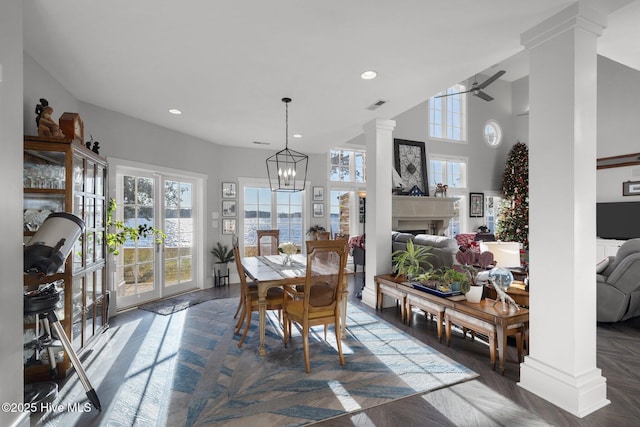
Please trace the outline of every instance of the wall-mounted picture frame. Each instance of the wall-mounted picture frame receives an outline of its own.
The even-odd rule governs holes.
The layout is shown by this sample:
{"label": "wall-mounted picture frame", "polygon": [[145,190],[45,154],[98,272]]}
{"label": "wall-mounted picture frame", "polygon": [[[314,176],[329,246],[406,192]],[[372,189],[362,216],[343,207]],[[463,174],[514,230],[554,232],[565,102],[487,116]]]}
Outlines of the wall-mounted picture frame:
{"label": "wall-mounted picture frame", "polygon": [[469,202],[469,217],[484,217],[484,193],[470,193]]}
{"label": "wall-mounted picture frame", "polygon": [[313,203],[313,217],[317,218],[320,217],[324,217],[324,203]]}
{"label": "wall-mounted picture frame", "polygon": [[626,181],[628,182],[623,182],[623,196],[639,196],[640,194],[640,181]]}
{"label": "wall-mounted picture frame", "polygon": [[225,217],[235,217],[236,215],[236,201],[234,200],[223,200],[222,203],[222,216]]}
{"label": "wall-mounted picture frame", "polygon": [[425,143],[423,142],[398,139],[394,139],[394,156],[395,168],[400,176],[404,189],[404,194],[417,194],[425,196],[429,196],[429,189],[426,159]]}
{"label": "wall-mounted picture frame", "polygon": [[236,233],[236,220],[234,217],[233,219],[227,218],[223,218],[222,221],[222,234],[230,235]]}
{"label": "wall-mounted picture frame", "polygon": [[236,198],[237,192],[236,183],[234,182],[222,182],[222,198],[226,199],[230,199]]}
{"label": "wall-mounted picture frame", "polygon": [[324,201],[324,187],[320,186],[314,186],[313,189],[313,201]]}

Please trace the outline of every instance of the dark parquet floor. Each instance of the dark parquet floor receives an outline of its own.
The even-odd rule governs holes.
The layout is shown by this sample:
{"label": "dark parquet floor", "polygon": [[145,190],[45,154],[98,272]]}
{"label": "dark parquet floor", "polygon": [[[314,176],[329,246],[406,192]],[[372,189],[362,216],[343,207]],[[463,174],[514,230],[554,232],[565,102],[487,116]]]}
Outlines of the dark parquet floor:
{"label": "dark parquet floor", "polygon": [[[640,318],[615,324],[603,324],[598,326],[598,343],[597,364],[607,381],[607,395],[611,404],[581,419],[567,412],[519,387],[519,368],[513,343],[508,347],[506,368],[504,377],[490,367],[488,346],[481,338],[472,341],[458,332],[453,334],[450,347],[437,341],[436,324],[429,320],[419,311],[413,311],[411,326],[402,324],[399,308],[393,307],[377,311],[362,303],[355,295],[363,281],[359,274],[350,280],[350,302],[385,320],[449,357],[475,371],[480,376],[473,380],[428,393],[398,400],[391,403],[317,423],[322,427],[363,426],[391,427],[402,426],[476,426],[480,427],[497,426],[587,426],[592,427],[627,426],[640,426]],[[217,298],[239,297],[239,284],[233,284],[227,287],[214,289]],[[100,356],[116,358],[123,355],[111,354]],[[122,319],[126,318],[137,313],[127,313]],[[117,316],[112,323],[118,324]],[[32,426],[37,421],[32,418]],[[62,420],[57,425],[65,425]]]}
{"label": "dark parquet floor", "polygon": [[[407,327],[401,321],[399,308],[392,307],[375,312],[380,317],[442,353],[472,369],[480,375],[477,379],[423,395],[406,398],[378,407],[366,410],[356,415],[347,415],[320,423],[323,427],[358,426],[375,426],[380,427],[404,425],[419,426],[535,426],[539,425],[608,427],[613,426],[640,426],[640,318],[614,324],[599,324],[597,332],[597,366],[607,380],[607,396],[611,404],[583,418],[578,418],[518,386],[519,370],[515,346],[509,345],[507,356],[507,365],[504,376],[493,370],[489,364],[488,349],[480,340],[473,341],[463,338],[461,333],[453,336],[450,347],[438,342],[435,323],[429,320],[419,311],[413,311],[411,326]],[[350,292],[350,301],[365,309],[369,307],[353,297],[354,292]]]}

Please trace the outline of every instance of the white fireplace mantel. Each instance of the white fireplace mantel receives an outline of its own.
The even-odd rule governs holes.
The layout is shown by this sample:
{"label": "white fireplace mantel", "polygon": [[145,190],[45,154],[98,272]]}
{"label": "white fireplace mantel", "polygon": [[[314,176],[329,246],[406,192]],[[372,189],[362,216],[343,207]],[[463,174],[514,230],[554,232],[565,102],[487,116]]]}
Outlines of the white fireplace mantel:
{"label": "white fireplace mantel", "polygon": [[448,226],[450,220],[455,214],[454,204],[459,198],[445,197],[427,197],[405,196],[394,195],[392,202],[392,226],[394,230],[401,231],[411,231],[422,230],[428,234],[442,234]]}

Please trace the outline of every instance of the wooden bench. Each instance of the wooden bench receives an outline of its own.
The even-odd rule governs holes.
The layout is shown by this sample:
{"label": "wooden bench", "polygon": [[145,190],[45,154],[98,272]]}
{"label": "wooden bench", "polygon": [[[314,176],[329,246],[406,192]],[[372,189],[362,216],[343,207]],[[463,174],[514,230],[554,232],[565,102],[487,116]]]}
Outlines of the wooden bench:
{"label": "wooden bench", "polygon": [[500,303],[496,305],[494,300],[488,299],[483,300],[479,303],[472,303],[455,297],[445,298],[430,293],[417,290],[391,275],[381,275],[375,276],[376,290],[376,309],[382,308],[384,295],[390,296],[400,301],[403,322],[410,323],[413,306],[417,307],[432,315],[437,316],[438,328],[438,337],[441,341],[443,320],[446,330],[447,346],[450,342],[452,323],[475,332],[487,335],[489,339],[491,362],[495,369],[496,351],[498,352],[499,368],[500,372],[504,373],[505,360],[508,336],[515,336],[518,350],[518,359],[522,362],[523,350],[523,343],[528,337],[529,311],[525,308],[516,309],[510,305],[504,312]]}

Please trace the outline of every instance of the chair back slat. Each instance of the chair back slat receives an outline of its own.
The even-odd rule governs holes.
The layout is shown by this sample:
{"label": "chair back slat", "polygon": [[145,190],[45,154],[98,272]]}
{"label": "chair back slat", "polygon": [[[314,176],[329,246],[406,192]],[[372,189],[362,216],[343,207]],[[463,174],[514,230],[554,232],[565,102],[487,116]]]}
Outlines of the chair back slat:
{"label": "chair back slat", "polygon": [[257,234],[258,256],[263,255],[278,255],[279,237],[279,230],[275,230],[257,230]]}
{"label": "chair back slat", "polygon": [[306,242],[307,248],[307,268],[305,285],[304,306],[305,312],[337,310],[342,296],[343,276],[348,252],[346,240],[317,240]]}

